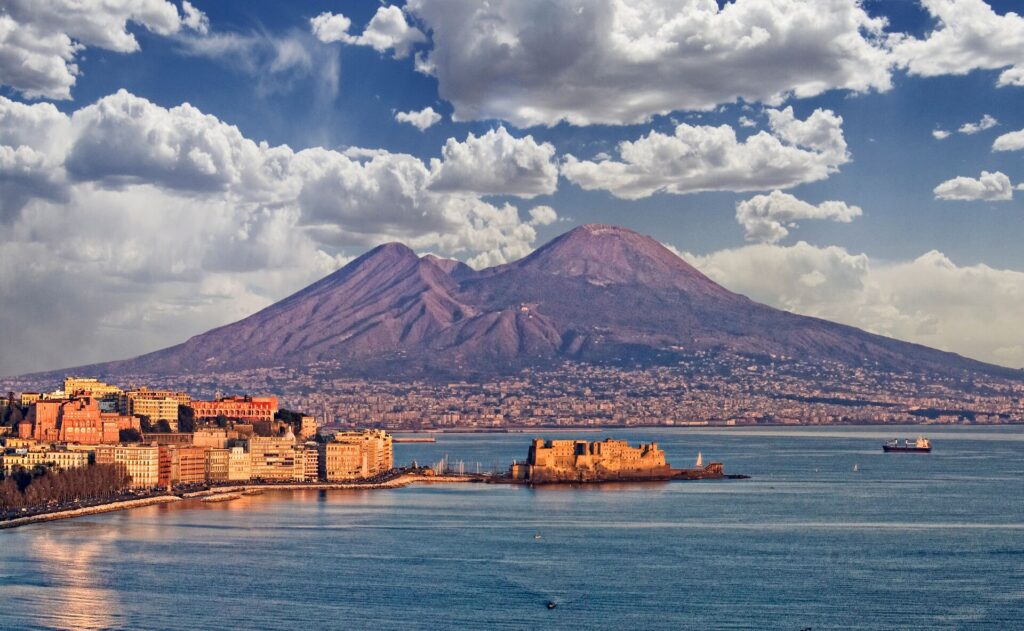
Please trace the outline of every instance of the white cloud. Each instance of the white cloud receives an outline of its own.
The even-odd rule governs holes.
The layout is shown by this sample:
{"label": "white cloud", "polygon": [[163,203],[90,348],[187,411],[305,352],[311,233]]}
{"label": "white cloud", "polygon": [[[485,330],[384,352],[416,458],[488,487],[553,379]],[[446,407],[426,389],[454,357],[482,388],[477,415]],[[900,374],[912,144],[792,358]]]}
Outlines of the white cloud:
{"label": "white cloud", "polygon": [[552,224],[558,220],[558,216],[555,210],[549,206],[545,205],[541,205],[530,209],[529,214],[531,218],[530,224],[544,226]]}
{"label": "white cloud", "polygon": [[[123,90],[67,115],[46,103],[27,105],[0,98],[0,189],[4,190],[0,235],[0,304],[17,300],[18,309],[0,309],[0,329],[20,333],[4,342],[0,373],[50,368],[109,359],[111,347],[128,356],[175,343],[196,332],[234,320],[281,297],[338,267],[351,249],[358,249],[398,239],[417,249],[464,256],[476,265],[501,263],[528,254],[536,238],[536,228],[551,216],[535,209],[525,221],[513,204],[489,204],[474,193],[434,191],[432,168],[415,156],[379,150],[343,153],[318,147],[297,151],[248,139],[236,128],[187,104],[167,109]],[[43,336],[66,342],[38,352],[32,345]],[[522,194],[531,181],[526,176],[506,184]],[[70,332],[83,330],[96,332],[75,344]],[[543,151],[543,146],[521,138],[526,147]],[[20,160],[20,171],[4,161]],[[12,206],[12,190],[21,196]]]}
{"label": "white cloud", "polygon": [[774,243],[780,241],[789,234],[789,229],[797,227],[796,221],[805,219],[826,220],[848,223],[862,214],[861,208],[857,206],[850,206],[840,201],[826,201],[816,206],[808,203],[788,194],[776,190],[766,195],[758,195],[750,199],[739,202],[736,208],[736,218],[738,223],[744,227],[747,240]]}
{"label": "white cloud", "polygon": [[1007,133],[997,137],[993,144],[992,151],[1016,151],[1024,149],[1024,129]]}
{"label": "white cloud", "polygon": [[352,43],[355,38],[348,31],[351,26],[351,20],[347,17],[341,14],[333,14],[329,12],[324,12],[310,19],[311,31],[316,38],[325,43],[339,42]]}
{"label": "white cloud", "polygon": [[982,118],[976,123],[964,123],[958,130],[958,132],[963,134],[972,135],[989,129],[997,125],[998,123],[997,119],[985,113]]}
{"label": "white cloud", "polygon": [[581,3],[567,0],[527,4],[518,0],[410,0],[406,10],[420,18],[432,34],[432,47],[426,57],[418,57],[418,68],[437,76],[440,95],[454,105],[454,120],[504,119],[519,127],[553,125],[564,120],[576,125],[637,123],[674,110],[706,110],[741,99],[778,105],[791,95],[804,99],[835,88],[857,92],[890,89],[890,60],[881,39],[885,20],[870,17],[857,0],[824,0],[806,3],[789,0],[739,0],[720,6],[712,0],[605,0]]}
{"label": "white cloud", "polygon": [[205,15],[188,2],[183,3],[184,16],[180,15],[175,5],[165,0],[106,0],[101,3],[86,3],[76,0],[5,0],[0,18],[0,83],[9,86],[29,98],[69,99],[79,71],[76,60],[83,49],[94,47],[124,53],[132,53],[139,49],[138,41],[128,28],[130,22],[159,35],[171,35],[186,27],[203,33],[208,25]]}
{"label": "white cloud", "polygon": [[514,138],[503,126],[476,137],[471,132],[463,143],[450,138],[442,148],[442,159],[431,159],[431,190],[475,194],[505,194],[528,198],[555,192],[557,187],[558,169],[554,161],[555,147],[549,143],[538,143],[529,135],[522,138]]}
{"label": "white cloud", "polygon": [[414,45],[426,42],[426,37],[420,30],[409,24],[401,8],[393,6],[380,6],[360,36],[354,36],[348,32],[352,21],[342,14],[322,13],[310,20],[312,33],[321,41],[326,43],[339,42],[355,45],[368,46],[379,52],[394,51],[393,56],[397,59],[407,57]]}
{"label": "white cloud", "polygon": [[324,106],[331,103],[338,90],[340,67],[339,57],[336,52],[323,46],[310,34],[293,30],[281,35],[271,35],[264,31],[234,32],[211,32],[201,37],[180,35],[177,39],[180,52],[186,55],[208,58],[223,64],[229,71],[241,73],[253,77],[257,94],[269,94],[288,90],[298,81],[311,76],[316,83],[315,102],[313,106]]}
{"label": "white cloud", "polygon": [[991,173],[983,170],[978,179],[961,176],[940,183],[933,191],[937,199],[948,200],[977,201],[1007,201],[1013,198],[1013,187],[1008,176],[998,171]]}
{"label": "white cloud", "polygon": [[191,30],[197,33],[205,35],[209,29],[209,21],[207,16],[202,11],[198,9],[187,0],[182,1],[183,16],[182,21],[182,25]]}
{"label": "white cloud", "polygon": [[440,121],[442,117],[439,113],[435,112],[432,107],[429,106],[419,111],[399,112],[395,113],[395,120],[399,122],[407,123],[415,127],[421,131],[423,131]]}
{"label": "white cloud", "polygon": [[947,138],[951,135],[950,131],[940,129],[936,129],[932,131],[933,137],[938,140],[943,140]]}
{"label": "white cloud", "polygon": [[849,160],[842,128],[842,118],[827,110],[818,109],[803,121],[795,118],[791,106],[781,110],[767,110],[771,132],[761,131],[739,142],[733,128],[727,125],[716,127],[679,124],[672,136],[653,131],[638,140],[621,142],[619,146],[620,161],[580,161],[570,154],[565,157],[561,172],[566,178],[587,190],[608,190],[618,198],[637,199],[659,192],[682,194],[704,191],[750,191],[789,187],[826,178]]}
{"label": "white cloud", "polygon": [[683,255],[715,281],[752,299],[794,312],[852,325],[872,332],[959,353],[985,361],[1017,367],[1024,366],[1024,338],[1019,323],[1024,307],[1024,272],[995,269],[984,265],[958,266],[942,253],[933,250],[911,261],[891,262],[870,260],[865,254],[853,254],[840,247],[816,247],[801,241],[790,247],[762,244],[715,252],[704,256]]}
{"label": "white cloud", "polygon": [[1004,69],[996,84],[1000,86],[1024,84],[1024,18],[1012,11],[1000,16],[987,4],[981,0],[922,0],[922,5],[937,21],[937,27],[922,39],[898,35],[891,36],[893,59],[911,74],[923,76],[962,75],[977,69]]}
{"label": "white cloud", "polygon": [[60,200],[67,198],[66,176],[63,167],[63,162],[70,125],[68,119],[52,105],[47,103],[28,105],[0,97],[0,223],[15,216],[29,200],[36,197]]}

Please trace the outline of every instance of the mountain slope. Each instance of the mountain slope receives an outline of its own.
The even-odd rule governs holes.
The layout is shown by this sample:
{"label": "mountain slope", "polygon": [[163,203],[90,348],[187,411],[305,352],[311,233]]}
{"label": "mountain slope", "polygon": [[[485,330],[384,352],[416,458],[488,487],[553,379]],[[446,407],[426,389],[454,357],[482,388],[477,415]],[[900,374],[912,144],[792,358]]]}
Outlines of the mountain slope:
{"label": "mountain slope", "polygon": [[176,346],[130,360],[87,367],[97,374],[206,372],[335,361],[346,374],[376,376],[440,374],[462,376],[511,371],[527,366],[546,365],[569,359],[621,363],[671,360],[672,355],[708,351],[779,356],[941,374],[971,372],[1020,377],[1018,372],[814,318],[799,316],[762,305],[722,288],[650,237],[612,226],[585,225],[564,234],[519,261],[477,272],[460,263],[428,255],[421,258],[401,243],[380,246],[323,279],[248,318],[204,333]]}

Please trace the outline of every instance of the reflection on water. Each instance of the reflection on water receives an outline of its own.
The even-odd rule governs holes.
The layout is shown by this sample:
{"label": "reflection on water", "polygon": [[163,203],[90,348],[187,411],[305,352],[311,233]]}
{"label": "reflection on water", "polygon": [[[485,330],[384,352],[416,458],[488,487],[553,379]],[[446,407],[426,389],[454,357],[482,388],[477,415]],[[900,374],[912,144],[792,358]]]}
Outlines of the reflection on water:
{"label": "reflection on water", "polygon": [[[840,628],[1019,628],[1024,612],[1024,428],[946,428],[932,455],[884,455],[875,429],[753,431],[627,430],[606,432],[633,441],[658,441],[671,461],[687,464],[696,453],[725,462],[727,471],[754,475],[748,480],[526,487],[506,485],[446,484],[371,491],[274,491],[220,503],[182,502],[0,532],[0,629],[42,628],[195,629],[395,628],[537,629]],[[436,444],[397,444],[396,461],[434,462],[447,453],[453,461],[507,462],[524,455],[530,436],[443,435]]]}
{"label": "reflection on water", "polygon": [[117,536],[117,532],[104,528],[92,528],[92,536],[84,539],[80,537],[60,538],[52,529],[36,529],[29,543],[33,555],[38,563],[39,578],[47,583],[47,588],[38,593],[38,611],[45,615],[45,623],[55,629],[82,630],[94,630],[112,628],[114,620],[113,613],[118,607],[118,594],[112,590],[102,587],[101,578],[95,571],[95,564],[99,557],[108,553],[112,540]]}

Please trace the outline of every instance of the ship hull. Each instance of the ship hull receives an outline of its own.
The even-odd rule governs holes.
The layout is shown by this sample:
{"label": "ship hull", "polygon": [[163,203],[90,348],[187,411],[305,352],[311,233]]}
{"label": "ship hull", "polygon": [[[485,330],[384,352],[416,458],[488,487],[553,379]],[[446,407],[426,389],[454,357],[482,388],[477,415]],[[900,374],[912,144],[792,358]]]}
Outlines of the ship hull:
{"label": "ship hull", "polygon": [[924,448],[914,447],[894,447],[886,445],[882,447],[885,453],[931,453],[931,447]]}

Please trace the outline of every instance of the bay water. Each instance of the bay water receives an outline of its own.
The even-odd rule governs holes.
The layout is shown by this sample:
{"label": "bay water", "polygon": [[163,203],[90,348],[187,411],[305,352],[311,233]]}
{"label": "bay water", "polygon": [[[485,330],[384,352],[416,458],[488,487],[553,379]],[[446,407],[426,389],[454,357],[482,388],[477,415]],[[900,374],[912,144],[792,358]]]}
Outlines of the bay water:
{"label": "bay water", "polygon": [[[223,503],[182,502],[0,531],[0,629],[773,629],[1024,629],[1024,427],[955,427],[731,428],[621,429],[574,433],[440,434],[434,444],[395,444],[395,463],[461,462],[467,472],[525,459],[530,438],[618,438],[660,444],[674,467],[692,466],[698,452],[750,480],[530,487],[483,484],[416,485],[395,490],[270,492]],[[931,454],[883,454],[881,444],[891,438],[913,438],[926,433],[935,448]]]}

